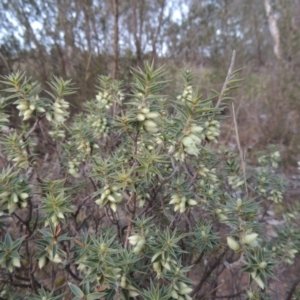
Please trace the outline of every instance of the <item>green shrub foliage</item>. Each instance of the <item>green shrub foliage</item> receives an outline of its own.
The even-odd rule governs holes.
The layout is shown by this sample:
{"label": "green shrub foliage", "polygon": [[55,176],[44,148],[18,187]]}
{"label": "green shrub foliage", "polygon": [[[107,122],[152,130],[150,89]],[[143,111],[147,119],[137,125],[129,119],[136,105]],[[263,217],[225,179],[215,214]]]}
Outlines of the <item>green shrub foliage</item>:
{"label": "green shrub foliage", "polygon": [[[248,299],[266,298],[272,293],[268,286],[276,281],[275,264],[293,264],[300,245],[299,230],[292,226],[293,213],[289,213],[285,226],[281,226],[275,238],[267,235],[264,219],[270,207],[281,207],[284,184],[276,172],[280,158],[279,152],[274,149],[259,155],[257,167],[246,168],[241,154],[218,144],[224,108],[230,91],[238,84],[237,72],[231,72],[221,92],[207,100],[197,93],[191,71],[184,72],[177,99],[168,97],[168,82],[162,68],[155,69],[153,64],[145,63],[144,69],[133,70],[133,81],[130,88],[124,89],[121,82],[113,81],[110,77],[100,76],[94,99],[84,103],[84,111],[70,118],[69,110],[75,90],[70,82],[54,76],[47,91],[20,72],[2,78],[6,86],[0,104],[1,155],[0,192],[0,268],[1,297],[5,299],[88,299],[142,299],[149,300],[176,299],[180,300],[203,299],[212,295],[230,293],[230,289],[222,291],[218,287],[218,279],[228,270],[226,279],[230,285],[235,284],[235,292]],[[10,127],[10,118],[16,110],[20,119],[14,121],[15,127]],[[215,99],[222,100],[221,105],[215,105]]]}

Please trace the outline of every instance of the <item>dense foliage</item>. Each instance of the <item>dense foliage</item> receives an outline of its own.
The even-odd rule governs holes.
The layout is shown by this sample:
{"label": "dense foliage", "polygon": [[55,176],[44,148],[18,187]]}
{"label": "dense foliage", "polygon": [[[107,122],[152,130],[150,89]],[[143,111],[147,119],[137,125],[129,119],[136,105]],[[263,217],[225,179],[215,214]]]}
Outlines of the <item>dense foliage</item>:
{"label": "dense foliage", "polygon": [[[230,299],[236,295],[249,299],[272,298],[277,272],[281,265],[293,264],[300,247],[300,231],[292,225],[296,213],[287,213],[285,225],[278,228],[278,233],[269,235],[265,219],[271,205],[280,206],[283,199],[284,183],[276,171],[280,158],[279,152],[271,147],[267,153],[259,153],[256,166],[247,168],[241,147],[237,152],[218,144],[224,109],[231,99],[228,94],[239,84],[238,72],[229,71],[223,89],[208,100],[199,95],[190,71],[183,72],[183,84],[178,84],[178,98],[169,97],[168,83],[163,76],[163,68],[154,69],[154,65],[145,63],[144,69],[132,70],[133,80],[130,91],[124,92],[122,83],[100,75],[94,99],[84,103],[84,111],[68,119],[74,88],[70,82],[54,76],[46,91],[19,71],[2,79],[6,87],[1,103],[0,118],[1,142],[0,207],[1,211],[0,276],[1,297],[5,299],[144,299],[149,300],[176,299],[183,300],[207,298],[225,294]],[[20,121],[15,128],[10,127],[10,112],[18,111]],[[222,288],[219,281],[223,276],[232,288]],[[237,141],[239,129],[235,126]]]}

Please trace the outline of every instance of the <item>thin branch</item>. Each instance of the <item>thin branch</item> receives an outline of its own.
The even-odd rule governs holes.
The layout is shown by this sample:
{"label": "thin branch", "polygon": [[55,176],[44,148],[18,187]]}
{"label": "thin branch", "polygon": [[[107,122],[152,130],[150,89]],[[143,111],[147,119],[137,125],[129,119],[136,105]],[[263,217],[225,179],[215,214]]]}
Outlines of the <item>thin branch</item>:
{"label": "thin branch", "polygon": [[45,116],[45,114],[44,114],[40,116],[36,119],[36,120],[33,126],[32,127],[27,133],[24,138],[26,140],[28,139],[30,135],[34,132],[37,127],[39,123]]}
{"label": "thin branch", "polygon": [[231,75],[233,71],[233,68],[235,63],[236,51],[234,50],[232,54],[230,66],[228,70],[228,71],[225,82],[224,83],[216,105],[215,108],[218,108],[220,105],[223,99],[223,94],[226,88],[229,81]]}
{"label": "thin branch", "polygon": [[0,57],[2,60],[8,72],[11,73],[11,70],[8,64],[6,59],[5,58],[0,51]]}
{"label": "thin branch", "polygon": [[236,298],[240,296],[244,293],[246,292],[244,290],[240,292],[235,294],[220,296],[214,296],[215,299],[227,299],[225,298],[229,299]]}
{"label": "thin branch", "polygon": [[207,270],[203,276],[200,281],[194,288],[191,294],[192,297],[196,296],[201,289],[203,285],[212,273],[217,267],[221,262],[224,256],[228,250],[228,248],[226,248],[223,252],[210,267],[209,270]]}
{"label": "thin branch", "polygon": [[297,277],[297,279],[293,284],[287,296],[286,300],[291,300],[293,297],[293,295],[297,287],[300,282],[300,275],[298,279]]}
{"label": "thin branch", "polygon": [[240,157],[242,168],[244,179],[247,196],[248,196],[248,188],[246,180],[246,171],[244,155],[243,151],[241,147],[240,142],[238,131],[237,123],[236,118],[234,106],[233,102],[232,104],[233,118],[235,129],[237,143],[240,156]]}

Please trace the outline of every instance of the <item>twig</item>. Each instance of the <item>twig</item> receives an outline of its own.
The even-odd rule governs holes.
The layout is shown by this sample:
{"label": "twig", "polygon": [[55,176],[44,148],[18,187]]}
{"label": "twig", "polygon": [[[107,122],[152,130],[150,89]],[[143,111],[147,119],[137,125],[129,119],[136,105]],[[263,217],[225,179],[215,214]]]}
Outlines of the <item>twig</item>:
{"label": "twig", "polygon": [[247,263],[244,257],[244,254],[242,254],[238,260],[234,262],[230,263],[229,263],[226,261],[224,261],[224,265],[225,265],[227,269],[231,270],[236,268],[240,268],[242,266],[247,264]]}
{"label": "twig", "polygon": [[82,280],[83,279],[79,277],[71,270],[70,265],[71,264],[67,264],[65,267],[65,269],[70,276],[77,281],[81,282]]}
{"label": "twig", "polygon": [[8,72],[11,73],[11,70],[5,58],[0,51],[0,56]]}
{"label": "twig", "polygon": [[222,260],[224,256],[228,250],[228,248],[226,248],[223,252],[210,267],[210,269],[205,272],[202,278],[199,283],[195,286],[191,294],[192,297],[195,297],[198,292],[200,291],[202,286],[206,281],[212,273],[215,270]]}
{"label": "twig", "polygon": [[239,137],[237,124],[235,112],[234,105],[232,102],[233,122],[234,120],[234,122],[236,137],[238,148],[239,151],[242,168],[244,179],[247,196],[248,196],[248,188],[246,180],[246,172],[245,163],[244,154],[240,144],[240,140]]}
{"label": "twig", "polygon": [[37,127],[39,123],[45,116],[45,114],[42,115],[36,119],[36,120],[34,124],[31,129],[27,132],[24,138],[26,140],[28,139],[30,135],[34,132]]}
{"label": "twig", "polygon": [[230,66],[228,70],[226,78],[224,83],[220,94],[216,105],[215,108],[218,108],[220,105],[223,99],[223,94],[226,88],[228,83],[233,70],[234,64],[235,63],[236,51],[234,50],[232,54]]}
{"label": "twig", "polygon": [[244,290],[240,292],[235,294],[220,296],[214,296],[215,299],[225,299],[223,298],[227,299],[225,298],[230,299],[235,298],[241,296],[244,292],[245,294],[245,290]]}
{"label": "twig", "polygon": [[90,199],[90,196],[87,196],[83,199],[82,204],[81,202],[77,209],[74,215],[75,220],[76,218],[79,213],[79,212],[85,203],[86,201]]}
{"label": "twig", "polygon": [[297,287],[300,282],[300,276],[293,284],[287,296],[286,300],[291,300],[295,291]]}
{"label": "twig", "polygon": [[[132,228],[133,226],[133,221],[135,216],[136,204],[136,193],[134,192],[131,193],[130,199],[126,205],[128,209],[131,213],[131,217],[128,224],[126,235],[124,246],[125,249],[128,249],[129,242],[128,238],[130,237]],[[129,203],[133,203],[133,209],[132,212],[129,208]]]}
{"label": "twig", "polygon": [[221,284],[217,286],[206,294],[203,299],[202,297],[200,298],[204,300],[207,299],[208,295],[209,295],[217,291],[219,287],[222,287],[220,286],[224,285],[224,283],[221,283]]}

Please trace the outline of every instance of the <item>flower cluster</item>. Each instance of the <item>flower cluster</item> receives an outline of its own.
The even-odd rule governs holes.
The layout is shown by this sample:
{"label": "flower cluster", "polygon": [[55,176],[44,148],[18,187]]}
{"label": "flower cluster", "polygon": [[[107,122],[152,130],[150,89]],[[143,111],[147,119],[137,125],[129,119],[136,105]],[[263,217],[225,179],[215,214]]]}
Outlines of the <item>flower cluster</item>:
{"label": "flower cluster", "polygon": [[197,133],[201,133],[203,130],[202,126],[192,125],[191,126],[189,133],[183,137],[182,142],[181,140],[183,147],[184,145],[184,151],[188,154],[196,156],[198,156],[200,152],[200,150],[199,146],[201,142],[201,138],[197,135]]}
{"label": "flower cluster", "polygon": [[175,195],[172,195],[171,200],[169,203],[170,205],[174,205],[174,210],[175,212],[178,211],[181,213],[184,213],[188,207],[194,206],[197,205],[197,201],[193,199],[187,199],[187,197],[186,196],[182,196],[182,197],[177,194],[173,194]]}
{"label": "flower cluster", "polygon": [[283,193],[281,191],[277,190],[271,190],[268,195],[267,198],[267,199],[272,201],[276,203],[278,203],[282,202],[283,198]]}
{"label": "flower cluster", "polygon": [[108,204],[111,209],[115,212],[117,211],[117,204],[121,202],[122,198],[122,194],[117,192],[119,188],[116,186],[112,186],[106,185],[101,193],[101,197],[94,202],[99,205],[101,207],[107,204]]}
{"label": "flower cluster", "polygon": [[46,112],[46,117],[49,122],[52,122],[58,124],[64,123],[66,119],[69,115],[68,109],[70,104],[63,99],[57,98],[53,104],[52,106],[52,110]]}
{"label": "flower cluster", "polygon": [[173,259],[172,259],[170,255],[166,255],[164,251],[162,252],[158,252],[152,256],[151,261],[152,262],[153,268],[157,274],[157,277],[160,278],[162,274],[168,271],[171,271],[172,267],[170,266],[176,266],[177,264],[177,262]]}
{"label": "flower cluster", "polygon": [[79,170],[80,162],[78,159],[75,158],[69,161],[68,162],[68,173],[74,177],[76,178],[80,176],[79,174]]}
{"label": "flower cluster", "polygon": [[218,182],[218,178],[216,174],[216,168],[212,168],[210,169],[206,167],[202,164],[200,164],[198,170],[198,174],[203,178],[207,179],[211,182],[213,183],[217,183]]}
{"label": "flower cluster", "polygon": [[228,183],[232,186],[233,189],[237,189],[244,185],[245,182],[244,179],[241,179],[240,176],[236,175],[231,175],[227,176]]}
{"label": "flower cluster", "polygon": [[17,193],[9,191],[5,191],[0,194],[0,200],[2,204],[2,207],[7,207],[8,210],[10,214],[15,211],[18,206],[20,205],[20,207],[25,208],[27,205],[27,201],[25,200],[29,197],[28,193]]}
{"label": "flower cluster", "polygon": [[281,158],[280,153],[280,152],[276,150],[270,153],[271,154],[262,155],[259,157],[258,158],[258,163],[263,166],[270,165],[274,168],[278,168],[279,163]]}
{"label": "flower cluster", "polygon": [[180,281],[178,281],[173,285],[173,289],[172,290],[171,295],[173,299],[184,300],[192,300],[192,297],[189,296],[193,289],[185,283]]}
{"label": "flower cluster", "polygon": [[141,207],[143,207],[146,201],[146,199],[150,199],[150,194],[148,193],[143,194],[145,195],[139,194],[137,195],[136,198],[138,202],[138,206]]}
{"label": "flower cluster", "polygon": [[244,233],[246,234],[242,234],[239,242],[234,238],[232,236],[228,236],[227,239],[227,243],[230,248],[235,251],[237,251],[241,249],[241,244],[246,245],[248,245],[253,248],[257,246],[258,245],[257,240],[258,234],[256,233]]}
{"label": "flower cluster", "polygon": [[29,197],[29,189],[27,184],[22,177],[17,177],[17,173],[12,171],[12,169],[4,169],[0,176],[0,198],[1,210],[8,210],[9,214],[13,213],[17,208],[24,208],[27,206],[27,202]]}
{"label": "flower cluster", "polygon": [[138,234],[137,234],[130,236],[128,239],[130,244],[134,246],[133,251],[135,253],[140,253],[143,249],[146,243],[146,239],[142,236]]}
{"label": "flower cluster", "polygon": [[98,115],[94,114],[89,114],[87,117],[87,123],[89,124],[93,131],[93,137],[97,139],[103,137],[107,137],[107,136],[109,132],[109,128],[107,123],[107,119],[104,117],[99,117]]}
{"label": "flower cluster", "polygon": [[15,103],[18,104],[16,108],[19,110],[19,116],[23,116],[23,119],[24,121],[30,119],[35,111],[39,113],[44,113],[45,111],[44,107],[41,105],[42,103],[43,102],[39,101],[39,96],[37,95],[34,97],[29,97],[31,98],[16,101]]}
{"label": "flower cluster", "polygon": [[59,128],[61,127],[58,126],[54,126],[54,128],[48,132],[50,136],[51,136],[54,141],[60,140],[61,139],[65,139],[65,131]]}
{"label": "flower cluster", "polygon": [[216,210],[215,208],[215,213],[220,222],[225,221],[228,219],[223,209],[219,208],[217,208]]}
{"label": "flower cluster", "polygon": [[121,278],[120,284],[121,288],[127,290],[128,292],[128,296],[133,298],[138,296],[139,294],[137,289],[131,284],[130,283],[128,279],[127,278],[126,274],[123,274]]}
{"label": "flower cluster", "polygon": [[205,125],[205,129],[204,134],[206,139],[210,141],[217,142],[217,138],[220,134],[220,122],[216,120],[209,120],[211,121],[206,121],[204,125]]}
{"label": "flower cluster", "polygon": [[105,91],[104,92],[100,91],[99,92],[96,96],[96,99],[97,103],[102,107],[106,107],[104,108],[108,109],[112,106],[113,102],[112,94]]}
{"label": "flower cluster", "polygon": [[81,142],[77,142],[76,148],[84,157],[90,155],[91,151],[91,145],[90,141],[86,140],[82,140]]}
{"label": "flower cluster", "polygon": [[138,122],[141,122],[145,131],[149,132],[150,133],[156,133],[158,130],[157,124],[153,121],[154,119],[158,118],[160,114],[157,112],[149,111],[151,110],[147,107],[140,105],[138,108],[139,111],[138,112],[136,116]]}
{"label": "flower cluster", "polygon": [[192,87],[191,85],[187,85],[184,90],[182,94],[178,96],[177,95],[177,99],[184,102],[191,102],[192,100]]}

